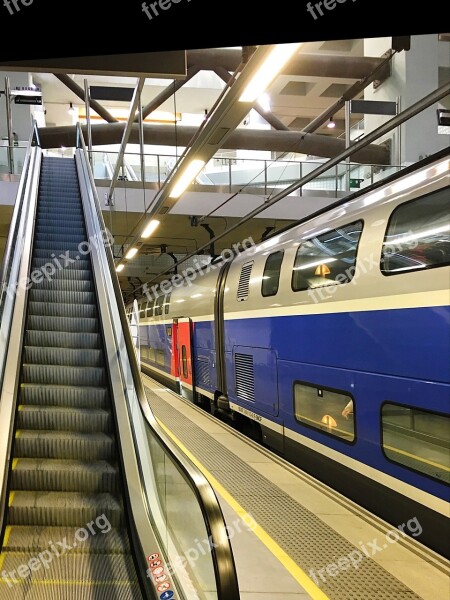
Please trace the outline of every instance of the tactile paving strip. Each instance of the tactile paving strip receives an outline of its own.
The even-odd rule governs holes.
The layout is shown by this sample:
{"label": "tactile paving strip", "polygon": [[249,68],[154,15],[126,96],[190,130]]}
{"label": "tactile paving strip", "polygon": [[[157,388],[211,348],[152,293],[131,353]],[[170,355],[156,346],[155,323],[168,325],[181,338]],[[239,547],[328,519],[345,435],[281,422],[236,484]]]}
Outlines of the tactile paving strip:
{"label": "tactile paving strip", "polygon": [[[321,590],[332,600],[421,600],[419,596],[370,558],[365,556],[359,547],[353,545],[323,522],[313,513],[302,506],[277,486],[258,473],[172,406],[146,387],[147,397],[154,413],[202,463],[260,525],[297,564],[307,575],[312,569],[316,575]],[[340,569],[337,575],[332,576],[323,571],[324,582],[317,573],[321,569],[333,564],[357,551],[361,552],[363,558],[355,569],[351,564],[345,569]]]}

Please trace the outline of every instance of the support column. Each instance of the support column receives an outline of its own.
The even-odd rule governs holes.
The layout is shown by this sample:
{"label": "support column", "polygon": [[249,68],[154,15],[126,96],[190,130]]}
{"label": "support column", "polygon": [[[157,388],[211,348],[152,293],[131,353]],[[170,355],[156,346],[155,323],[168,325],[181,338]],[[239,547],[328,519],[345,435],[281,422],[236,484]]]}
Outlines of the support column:
{"label": "support column", "polygon": [[[449,43],[439,42],[437,33],[432,35],[411,36],[411,51],[398,53],[393,59],[392,75],[375,90],[370,85],[365,92],[365,100],[400,101],[400,111],[404,110],[440,86],[439,69],[446,69],[450,68]],[[393,165],[401,159],[401,164],[411,164],[448,146],[450,142],[450,136],[438,134],[437,116],[436,112],[440,105],[436,104],[401,126],[401,134],[397,131],[387,135],[387,139],[392,140],[391,156]],[[380,56],[391,47],[391,38],[365,39],[364,47],[366,56]],[[365,115],[365,132],[368,133],[386,121],[389,117]],[[443,45],[447,51],[443,52]]]}

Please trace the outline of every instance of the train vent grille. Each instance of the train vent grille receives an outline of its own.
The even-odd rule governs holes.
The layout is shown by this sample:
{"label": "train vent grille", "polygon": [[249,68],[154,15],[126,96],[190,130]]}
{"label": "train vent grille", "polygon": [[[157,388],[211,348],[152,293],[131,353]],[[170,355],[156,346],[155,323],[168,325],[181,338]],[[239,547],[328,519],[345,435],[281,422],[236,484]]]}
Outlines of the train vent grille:
{"label": "train vent grille", "polygon": [[254,377],[254,373],[253,356],[239,353],[235,353],[235,368],[236,388],[237,396],[242,399],[254,402],[255,398]]}
{"label": "train vent grille", "polygon": [[253,262],[245,264],[242,268],[238,286],[237,297],[238,301],[242,301],[247,300],[249,293],[249,289],[250,279],[252,271],[253,266]]}
{"label": "train vent grille", "polygon": [[198,383],[209,386],[210,384],[209,363],[208,359],[199,358],[196,365],[197,369]]}

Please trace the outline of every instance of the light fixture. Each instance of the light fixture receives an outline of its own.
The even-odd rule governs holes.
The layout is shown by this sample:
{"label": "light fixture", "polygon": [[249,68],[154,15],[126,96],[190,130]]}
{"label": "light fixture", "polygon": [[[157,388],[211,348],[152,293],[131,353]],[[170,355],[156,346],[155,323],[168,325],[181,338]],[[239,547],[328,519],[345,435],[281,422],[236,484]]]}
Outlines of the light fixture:
{"label": "light fixture", "polygon": [[124,269],[125,265],[123,264],[119,264],[116,268],[116,272],[120,273]]}
{"label": "light fixture", "polygon": [[159,225],[161,221],[155,220],[151,220],[146,227],[143,232],[141,236],[144,239],[146,239],[152,235]]}
{"label": "light fixture", "polygon": [[181,195],[206,164],[205,161],[198,159],[194,159],[183,172],[178,181],[173,188],[169,195],[172,198],[179,198]]}
{"label": "light fixture", "polygon": [[255,102],[263,93],[289,60],[298,50],[302,45],[302,43],[296,43],[294,44],[284,44],[276,45],[266,58],[261,66],[250,81],[238,101],[251,103]]}
{"label": "light fixture", "polygon": [[73,104],[74,103],[70,102],[70,106],[68,112],[68,113],[72,115],[73,113],[74,115],[74,109]]}
{"label": "light fixture", "polygon": [[335,129],[336,127],[336,122],[335,122],[333,117],[331,117],[327,125],[327,128],[330,129]]}
{"label": "light fixture", "polygon": [[138,253],[138,249],[136,247],[132,247],[134,248],[129,249],[126,255],[125,256],[126,259],[129,260],[133,258]]}

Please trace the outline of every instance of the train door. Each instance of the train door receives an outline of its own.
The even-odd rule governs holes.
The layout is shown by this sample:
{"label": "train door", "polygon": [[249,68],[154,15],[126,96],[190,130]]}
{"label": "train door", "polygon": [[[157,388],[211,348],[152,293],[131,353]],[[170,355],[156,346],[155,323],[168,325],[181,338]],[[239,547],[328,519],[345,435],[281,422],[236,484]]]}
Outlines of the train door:
{"label": "train door", "polygon": [[176,392],[181,393],[180,386],[180,376],[181,370],[180,365],[178,343],[178,319],[174,318],[171,326],[167,326],[171,329],[171,338],[172,342],[171,349],[171,374],[175,381],[176,385]]}
{"label": "train door", "polygon": [[192,400],[194,399],[194,378],[193,359],[192,336],[192,321],[188,318],[178,319],[177,331],[178,343],[178,357],[180,382],[182,395]]}

